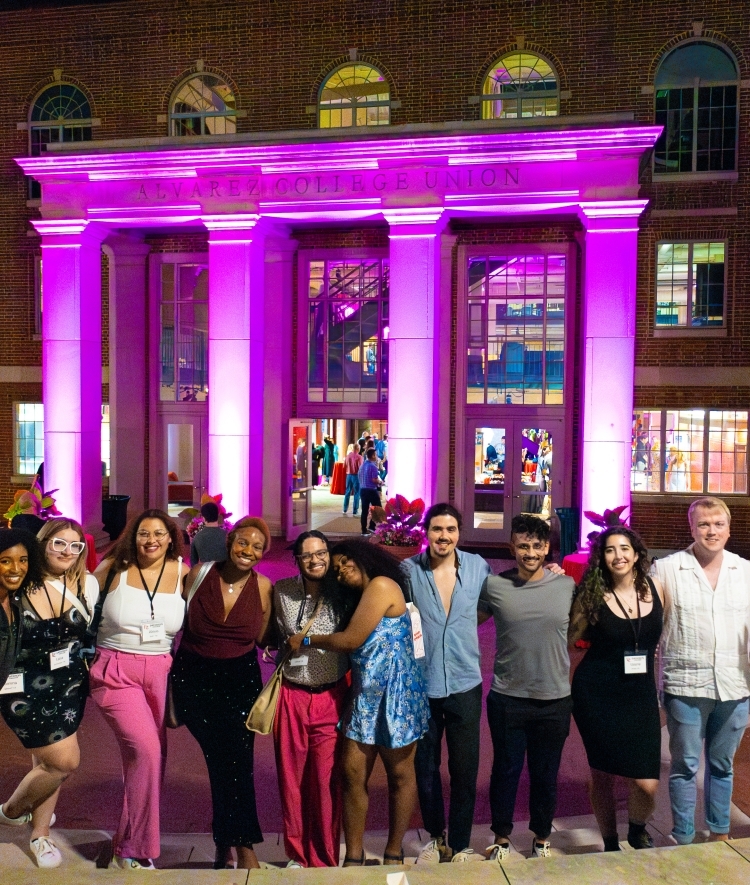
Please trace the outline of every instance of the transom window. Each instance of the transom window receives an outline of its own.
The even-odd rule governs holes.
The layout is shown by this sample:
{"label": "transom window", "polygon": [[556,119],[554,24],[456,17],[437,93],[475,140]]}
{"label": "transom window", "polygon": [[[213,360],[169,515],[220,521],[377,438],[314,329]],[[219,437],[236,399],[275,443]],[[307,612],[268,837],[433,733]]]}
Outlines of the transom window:
{"label": "transom window", "polygon": [[655,79],[655,123],[665,127],[654,148],[654,172],[661,173],[732,171],[736,169],[738,73],[734,61],[723,47],[710,43],[695,41],[672,50],[662,61]]}
{"label": "transom window", "polygon": [[563,404],[566,270],[566,256],[559,254],[529,254],[522,255],[468,258],[467,345],[467,404]]}
{"label": "transom window", "polygon": [[724,325],[725,301],[725,244],[721,242],[692,242],[674,243],[659,243],[657,250],[657,275],[656,326],[671,328],[677,327],[690,328],[695,327],[720,326]]}
{"label": "transom window", "polygon": [[308,402],[342,402],[383,403],[387,401],[388,379],[388,325],[389,265],[386,259],[363,260],[311,260],[308,264]]}
{"label": "transom window", "polygon": [[320,128],[329,128],[386,125],[390,123],[390,89],[383,75],[373,66],[362,63],[355,63],[340,67],[327,78],[320,89],[318,109],[318,123]]}
{"label": "transom window", "polygon": [[748,412],[736,410],[710,410],[702,409],[672,410],[637,410],[633,416],[631,487],[632,492],[707,494],[747,494],[747,442]]}
{"label": "transom window", "polygon": [[500,119],[545,116],[555,116],[559,114],[559,99],[558,78],[550,63],[539,55],[524,51],[513,51],[502,56],[491,67],[484,82],[482,100],[482,119]]}
{"label": "transom window", "polygon": [[160,350],[160,400],[167,402],[201,402],[206,400],[208,395],[208,268],[205,264],[195,263],[178,264],[165,262],[161,267],[161,302],[160,309],[161,327]]}
{"label": "transom window", "polygon": [[236,106],[235,97],[230,87],[220,78],[212,74],[196,73],[181,83],[175,92],[170,107],[170,133],[175,136],[192,136],[232,134],[236,132]]}
{"label": "transom window", "polygon": [[[43,90],[32,105],[29,118],[30,155],[34,157],[41,155],[50,143],[77,142],[92,140],[92,117],[90,104],[84,93],[74,85],[65,83],[56,83]],[[41,186],[33,179],[29,179],[29,195],[31,199],[41,199]]]}
{"label": "transom window", "polygon": [[[40,465],[44,460],[44,403],[27,403],[14,403],[14,470],[15,474],[31,476],[37,473]],[[103,404],[101,408],[102,417],[101,432],[101,444],[102,476],[110,476],[110,425],[109,404]]]}

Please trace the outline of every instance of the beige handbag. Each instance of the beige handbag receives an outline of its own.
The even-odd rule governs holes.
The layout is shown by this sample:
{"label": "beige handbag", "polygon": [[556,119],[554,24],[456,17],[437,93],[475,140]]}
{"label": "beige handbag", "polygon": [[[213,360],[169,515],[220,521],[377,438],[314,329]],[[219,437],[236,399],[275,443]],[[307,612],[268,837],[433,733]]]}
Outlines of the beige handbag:
{"label": "beige handbag", "polygon": [[[252,707],[245,723],[248,730],[264,735],[270,734],[272,730],[282,681],[283,667],[292,655],[291,647],[284,655],[270,678],[262,690]],[[322,598],[316,606],[312,616],[301,630],[303,637],[307,634],[319,612],[322,605]]]}

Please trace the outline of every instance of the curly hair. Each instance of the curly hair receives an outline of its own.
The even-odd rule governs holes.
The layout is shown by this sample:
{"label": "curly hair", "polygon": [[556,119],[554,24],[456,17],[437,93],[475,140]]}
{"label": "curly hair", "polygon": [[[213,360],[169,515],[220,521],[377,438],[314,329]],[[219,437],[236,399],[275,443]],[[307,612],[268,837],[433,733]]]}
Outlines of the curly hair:
{"label": "curly hair", "polygon": [[597,623],[605,595],[613,591],[614,583],[611,572],[606,566],[604,554],[609,538],[619,535],[626,537],[630,543],[637,557],[633,567],[634,583],[639,599],[644,602],[650,592],[647,576],[649,561],[648,551],[639,535],[629,527],[620,525],[607,528],[597,537],[592,546],[587,567],[576,594],[576,598],[588,621],[592,625]]}
{"label": "curly hair", "polygon": [[[39,543],[43,558],[43,568],[45,578],[49,576],[47,569],[47,558],[46,551],[47,543],[57,532],[69,529],[75,532],[82,542],[86,543],[85,535],[81,526],[77,521],[66,517],[58,517],[47,520],[36,536]],[[86,560],[87,550],[83,549],[66,573],[66,579],[70,581],[72,586],[82,592],[82,587],[86,574]]]}
{"label": "curly hair", "polygon": [[354,562],[370,580],[379,577],[385,577],[394,581],[406,596],[407,579],[400,562],[380,545],[357,539],[348,539],[336,543],[331,550],[331,556],[341,555]]}
{"label": "curly hair", "polygon": [[176,560],[183,556],[183,543],[182,534],[175,521],[165,512],[159,509],[147,509],[132,519],[127,525],[112,554],[108,559],[110,567],[119,572],[137,563],[137,551],[136,536],[142,522],[148,519],[158,519],[163,523],[170,536],[170,542],[166,555],[166,560]]}
{"label": "curly hair", "polygon": [[15,546],[22,546],[27,550],[28,566],[27,574],[16,592],[20,593],[39,586],[43,580],[43,573],[42,556],[39,544],[34,534],[23,529],[3,528],[0,531],[0,554]]}

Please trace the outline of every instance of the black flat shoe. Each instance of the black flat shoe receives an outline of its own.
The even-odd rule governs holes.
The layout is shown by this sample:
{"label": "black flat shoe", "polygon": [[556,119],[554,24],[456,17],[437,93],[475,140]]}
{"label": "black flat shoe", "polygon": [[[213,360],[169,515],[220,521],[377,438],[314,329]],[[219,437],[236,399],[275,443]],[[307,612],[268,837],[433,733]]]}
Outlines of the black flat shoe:
{"label": "black flat shoe", "polygon": [[352,858],[345,856],[342,866],[344,867],[361,866],[365,866],[365,852],[363,848],[362,854],[360,859]]}

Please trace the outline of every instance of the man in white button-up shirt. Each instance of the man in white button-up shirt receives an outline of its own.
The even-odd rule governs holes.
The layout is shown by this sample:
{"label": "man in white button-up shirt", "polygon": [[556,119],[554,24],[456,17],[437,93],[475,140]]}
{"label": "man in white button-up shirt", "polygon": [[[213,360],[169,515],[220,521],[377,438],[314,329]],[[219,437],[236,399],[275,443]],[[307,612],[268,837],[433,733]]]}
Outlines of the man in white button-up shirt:
{"label": "man in white button-up shirt", "polygon": [[662,641],[664,702],[670,739],[671,766],[669,786],[674,825],[672,835],[679,844],[690,844],[695,834],[696,774],[705,744],[706,768],[704,787],[706,818],[711,840],[727,840],[729,831],[734,756],[748,721],[748,697],[750,693],[749,631],[750,619],[750,562],[724,549],[730,535],[730,512],[722,500],[708,496],[692,502],[687,514],[694,543],[687,549],[655,562],[653,569],[671,601],[666,610]]}

